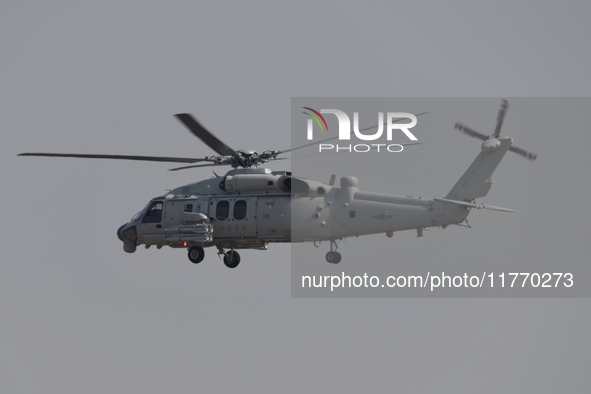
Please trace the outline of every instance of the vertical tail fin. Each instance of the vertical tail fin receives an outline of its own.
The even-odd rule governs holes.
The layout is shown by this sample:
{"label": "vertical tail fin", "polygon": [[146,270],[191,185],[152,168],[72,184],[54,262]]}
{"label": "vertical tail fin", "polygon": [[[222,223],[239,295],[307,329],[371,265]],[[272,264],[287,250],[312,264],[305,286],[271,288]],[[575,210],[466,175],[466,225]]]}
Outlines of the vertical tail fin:
{"label": "vertical tail fin", "polygon": [[464,201],[472,201],[477,198],[486,196],[492,184],[490,180],[491,176],[506,153],[512,145],[512,139],[508,138],[504,139],[498,139],[493,137],[485,141],[482,145],[482,150],[475,160],[447,195],[445,198],[450,199]]}

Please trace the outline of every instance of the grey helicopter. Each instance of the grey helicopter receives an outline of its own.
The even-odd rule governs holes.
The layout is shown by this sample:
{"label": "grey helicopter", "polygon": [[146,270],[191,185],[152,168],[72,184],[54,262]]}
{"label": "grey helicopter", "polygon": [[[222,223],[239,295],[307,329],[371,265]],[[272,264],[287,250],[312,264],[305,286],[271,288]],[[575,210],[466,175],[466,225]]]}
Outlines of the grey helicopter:
{"label": "grey helicopter", "polygon": [[[337,265],[342,259],[338,250],[338,242],[348,237],[385,233],[390,238],[395,231],[415,230],[420,238],[425,228],[455,225],[469,226],[466,218],[472,209],[485,209],[509,212],[514,210],[475,202],[477,198],[486,196],[492,184],[490,178],[508,150],[534,161],[538,155],[512,145],[513,139],[500,137],[500,132],[508,106],[507,100],[503,100],[498,115],[495,129],[491,135],[486,135],[458,123],[454,127],[459,131],[483,141],[480,153],[446,196],[441,198],[417,198],[363,191],[358,188],[358,178],[351,176],[342,176],[337,187],[334,174],[328,183],[303,178],[286,171],[273,171],[260,165],[278,159],[280,155],[313,145],[309,144],[285,150],[268,150],[258,153],[253,150],[235,150],[220,140],[199,123],[192,115],[185,113],[174,115],[188,130],[219,155],[200,158],[96,154],[44,153],[22,153],[18,156],[33,156],[133,160],[182,163],[189,165],[170,169],[174,171],[209,166],[232,166],[226,174],[172,189],[167,194],[152,198],[146,206],[116,231],[126,253],[134,253],[139,245],[160,248],[164,246],[187,249],[190,262],[197,264],[204,260],[206,248],[214,246],[228,268],[236,268],[242,260],[237,250],[246,249],[266,250],[270,243],[305,242],[329,242],[330,249],[326,254],[326,261]],[[326,142],[338,137],[332,137],[319,142]]]}

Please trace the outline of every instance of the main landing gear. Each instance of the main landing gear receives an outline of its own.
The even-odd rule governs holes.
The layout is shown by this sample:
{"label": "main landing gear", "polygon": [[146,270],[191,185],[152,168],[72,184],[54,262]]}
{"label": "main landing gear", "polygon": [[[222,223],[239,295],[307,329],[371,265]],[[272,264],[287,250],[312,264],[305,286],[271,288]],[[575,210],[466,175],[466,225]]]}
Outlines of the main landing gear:
{"label": "main landing gear", "polygon": [[235,268],[239,265],[240,261],[240,257],[239,253],[233,250],[230,251],[225,253],[223,259],[225,265],[229,268]]}
{"label": "main landing gear", "polygon": [[[232,250],[225,252],[222,248],[218,246],[218,254],[223,255],[223,261],[225,265],[229,268],[236,268],[239,264],[241,259],[239,253],[232,249]],[[197,264],[204,260],[205,254],[203,247],[196,245],[188,249],[188,258],[192,263]]]}
{"label": "main landing gear", "polygon": [[341,254],[335,250],[339,249],[338,248],[336,241],[331,239],[330,242],[330,250],[326,255],[326,260],[327,262],[332,264],[336,264],[340,263],[341,259]]}
{"label": "main landing gear", "polygon": [[223,261],[227,268],[236,268],[239,264],[241,259],[239,253],[232,249],[229,251],[225,252],[222,247],[218,245],[217,247],[218,249],[218,253],[219,255],[223,255]]}

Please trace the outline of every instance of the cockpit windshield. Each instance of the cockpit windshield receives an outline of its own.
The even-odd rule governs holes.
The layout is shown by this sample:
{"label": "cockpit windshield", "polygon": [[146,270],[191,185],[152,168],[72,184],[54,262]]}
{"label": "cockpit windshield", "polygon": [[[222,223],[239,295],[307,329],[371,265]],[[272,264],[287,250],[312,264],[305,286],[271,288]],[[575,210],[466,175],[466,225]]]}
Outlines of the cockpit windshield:
{"label": "cockpit windshield", "polygon": [[158,223],[162,221],[163,201],[152,201],[148,207],[142,220],[143,223]]}
{"label": "cockpit windshield", "polygon": [[155,222],[160,222],[162,217],[163,201],[150,201],[145,207],[134,215],[130,221],[136,221],[143,217],[142,222],[146,223]]}
{"label": "cockpit windshield", "polygon": [[138,212],[132,217],[130,221],[134,221],[139,219],[144,212],[144,210],[142,210]]}

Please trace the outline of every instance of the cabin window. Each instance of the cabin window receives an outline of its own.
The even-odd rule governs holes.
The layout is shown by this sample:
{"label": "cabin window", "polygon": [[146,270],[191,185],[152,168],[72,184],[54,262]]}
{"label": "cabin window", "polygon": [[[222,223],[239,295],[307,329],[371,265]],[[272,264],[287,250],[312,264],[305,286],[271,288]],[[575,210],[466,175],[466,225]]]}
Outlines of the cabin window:
{"label": "cabin window", "polygon": [[185,204],[184,207],[184,212],[192,212],[193,210],[193,204]]}
{"label": "cabin window", "polygon": [[225,220],[228,218],[229,214],[229,201],[219,201],[216,206],[216,219],[221,220]]}
{"label": "cabin window", "polygon": [[247,201],[243,200],[237,200],[234,204],[234,206],[233,215],[235,219],[240,220],[246,218]]}
{"label": "cabin window", "polygon": [[352,210],[350,211],[349,212],[349,217],[351,218],[355,218],[356,216],[356,211]]}
{"label": "cabin window", "polygon": [[154,201],[148,208],[143,218],[142,223],[157,223],[161,222],[162,218],[163,202],[161,201]]}

